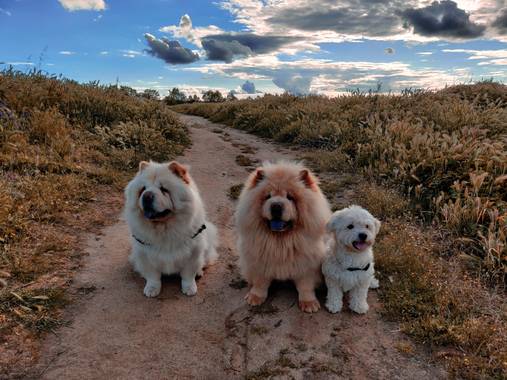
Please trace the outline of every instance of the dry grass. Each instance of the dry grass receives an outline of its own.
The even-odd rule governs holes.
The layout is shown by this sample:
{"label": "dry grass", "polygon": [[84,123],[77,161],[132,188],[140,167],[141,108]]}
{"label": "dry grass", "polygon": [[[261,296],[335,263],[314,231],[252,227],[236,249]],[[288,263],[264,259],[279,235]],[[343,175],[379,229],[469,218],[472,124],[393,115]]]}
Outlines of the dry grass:
{"label": "dry grass", "polygon": [[232,102],[224,104],[181,106],[176,110],[207,117],[259,135],[310,148],[306,157],[324,179],[322,187],[332,204],[340,205],[345,200],[363,205],[384,222],[376,249],[376,265],[383,285],[379,291],[385,317],[399,322],[404,332],[429,347],[436,358],[443,361],[453,376],[466,379],[507,377],[507,304],[505,297],[507,266],[506,226],[507,218],[505,185],[507,180],[507,86],[491,83],[474,85],[453,87],[437,92],[408,93],[400,96],[388,95],[355,95],[333,99],[318,97],[267,96],[261,99]]}
{"label": "dry grass", "polygon": [[256,160],[251,158],[251,157],[241,154],[240,154],[236,156],[235,161],[239,166],[250,167],[251,167],[257,164],[259,162]]}
{"label": "dry grass", "polygon": [[243,184],[241,182],[240,184],[232,185],[229,189],[228,194],[229,198],[233,200],[237,200],[238,199],[243,188]]}
{"label": "dry grass", "polygon": [[66,299],[65,291],[73,270],[79,261],[79,240],[75,237],[92,226],[99,227],[112,220],[121,207],[118,194],[140,159],[153,159],[166,160],[180,153],[189,142],[186,130],[178,121],[174,114],[158,102],[133,96],[131,91],[91,83],[84,85],[60,78],[48,77],[36,72],[26,74],[9,70],[0,73],[0,340],[3,346],[0,377],[5,376],[12,370],[13,361],[24,358],[17,366],[28,365],[35,355],[33,342],[40,333],[51,329],[59,323],[60,310]]}

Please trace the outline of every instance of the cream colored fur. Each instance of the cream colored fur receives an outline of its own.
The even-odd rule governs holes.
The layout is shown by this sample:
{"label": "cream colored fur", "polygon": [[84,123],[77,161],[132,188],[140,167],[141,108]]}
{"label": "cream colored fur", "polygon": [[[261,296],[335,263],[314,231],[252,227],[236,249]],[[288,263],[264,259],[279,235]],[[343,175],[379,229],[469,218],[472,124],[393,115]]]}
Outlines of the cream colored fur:
{"label": "cream colored fur", "polygon": [[[161,274],[179,274],[181,278],[181,289],[184,294],[191,296],[197,293],[196,275],[202,275],[203,267],[214,262],[216,258],[217,234],[215,226],[207,220],[205,210],[196,185],[188,173],[187,168],[175,162],[167,163],[142,162],[138,173],[125,189],[126,204],[124,212],[131,234],[132,252],[130,258],[135,270],[141,274],[146,281],[144,293],[147,297],[155,297],[161,292]],[[162,220],[152,221],[145,217],[143,208],[142,195],[148,191],[154,195],[154,207],[157,211],[170,210],[170,215]],[[204,223],[207,228],[194,238],[192,237]]]}

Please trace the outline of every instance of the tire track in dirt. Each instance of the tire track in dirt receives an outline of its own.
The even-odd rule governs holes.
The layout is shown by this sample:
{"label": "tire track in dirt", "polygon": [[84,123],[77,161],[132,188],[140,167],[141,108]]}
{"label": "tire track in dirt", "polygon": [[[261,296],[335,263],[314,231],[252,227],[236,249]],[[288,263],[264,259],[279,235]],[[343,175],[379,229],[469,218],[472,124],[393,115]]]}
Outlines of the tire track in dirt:
{"label": "tire track in dirt", "polygon": [[190,299],[179,292],[179,281],[175,278],[164,279],[161,295],[155,299],[145,298],[142,293],[143,280],[133,272],[127,261],[129,250],[129,234],[125,223],[122,219],[99,234],[87,237],[87,253],[82,270],[76,276],[73,287],[95,289],[94,293],[79,297],[78,301],[66,310],[66,318],[72,322],[48,337],[44,344],[40,361],[33,378],[98,379],[143,378],[158,379],[180,378],[231,379],[279,377],[301,379],[309,377],[327,379],[366,379],[444,378],[446,373],[428,362],[429,358],[419,351],[408,356],[395,348],[410,344],[397,330],[397,326],[382,321],[378,314],[378,304],[374,292],[370,292],[369,300],[372,307],[367,316],[358,316],[346,311],[336,316],[322,310],[312,315],[301,313],[296,306],[296,290],[289,284],[275,284],[266,303],[258,308],[248,308],[243,299],[247,289],[239,277],[232,221],[234,203],[227,195],[231,186],[243,182],[247,175],[247,169],[235,163],[239,154],[258,161],[294,157],[293,152],[266,142],[256,137],[212,123],[194,116],[182,116],[182,120],[189,125],[194,145],[179,160],[191,165],[191,172],[199,187],[210,217],[219,229],[221,241],[219,262],[207,270],[198,283],[199,293]]}

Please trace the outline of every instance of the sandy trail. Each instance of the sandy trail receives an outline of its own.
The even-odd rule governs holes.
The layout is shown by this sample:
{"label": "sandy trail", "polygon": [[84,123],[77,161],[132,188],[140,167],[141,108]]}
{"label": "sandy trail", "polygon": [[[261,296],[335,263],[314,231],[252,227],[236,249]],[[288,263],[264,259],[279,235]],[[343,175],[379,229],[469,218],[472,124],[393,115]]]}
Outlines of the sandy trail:
{"label": "sandy trail", "polygon": [[198,117],[181,116],[191,129],[193,145],[180,160],[191,165],[191,171],[205,201],[210,219],[219,227],[221,240],[219,262],[207,270],[198,283],[199,291],[197,296],[190,298],[181,294],[178,278],[164,279],[161,295],[153,300],[143,296],[144,281],[133,272],[127,261],[130,243],[126,223],[122,220],[103,230],[102,234],[87,237],[87,256],[82,270],[77,274],[73,287],[83,295],[66,311],[70,324],[49,335],[44,343],[40,362],[32,377],[51,379],[166,379],[183,378],[218,379],[266,378],[359,379],[405,379],[442,378],[446,375],[441,369],[430,364],[427,357],[419,352],[410,355],[402,354],[395,348],[407,342],[394,325],[382,321],[377,313],[378,305],[374,292],[370,292],[370,312],[364,317],[346,311],[338,315],[332,315],[323,310],[313,315],[303,314],[297,307],[295,289],[289,285],[274,285],[265,306],[254,309],[247,307],[243,299],[247,290],[239,279],[232,222],[234,203],[226,196],[230,187],[244,181],[247,175],[247,169],[236,164],[238,154],[261,160],[295,157],[291,152],[241,132],[224,128]]}

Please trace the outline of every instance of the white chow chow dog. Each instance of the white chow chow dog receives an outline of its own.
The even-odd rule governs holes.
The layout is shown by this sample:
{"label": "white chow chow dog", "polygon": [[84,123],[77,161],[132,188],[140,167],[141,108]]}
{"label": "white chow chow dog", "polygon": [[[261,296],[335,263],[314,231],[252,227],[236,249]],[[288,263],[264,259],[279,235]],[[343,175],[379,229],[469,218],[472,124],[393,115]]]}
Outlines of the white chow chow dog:
{"label": "white chow chow dog", "polygon": [[143,162],[139,163],[139,170],[136,176],[127,186],[125,190],[126,203],[125,208],[125,216],[131,233],[132,251],[130,258],[135,270],[141,274],[146,281],[144,293],[147,297],[155,297],[161,292],[161,274],[179,274],[181,278],[181,289],[184,294],[191,296],[197,294],[196,276],[202,274],[203,267],[214,262],[217,257],[217,228],[207,220],[205,210],[197,188],[186,167],[175,161],[168,163]]}
{"label": "white chow chow dog", "polygon": [[322,270],[328,290],[326,306],[331,313],[336,313],[342,310],[342,300],[344,292],[350,292],[350,309],[357,313],[363,314],[368,311],[367,294],[369,288],[375,288],[379,286],[378,281],[374,276],[374,260],[372,246],[379,231],[381,223],[366,210],[358,206],[354,205],[335,212],[328,223],[327,230],[333,234],[334,240],[331,244],[329,254],[323,263]]}

